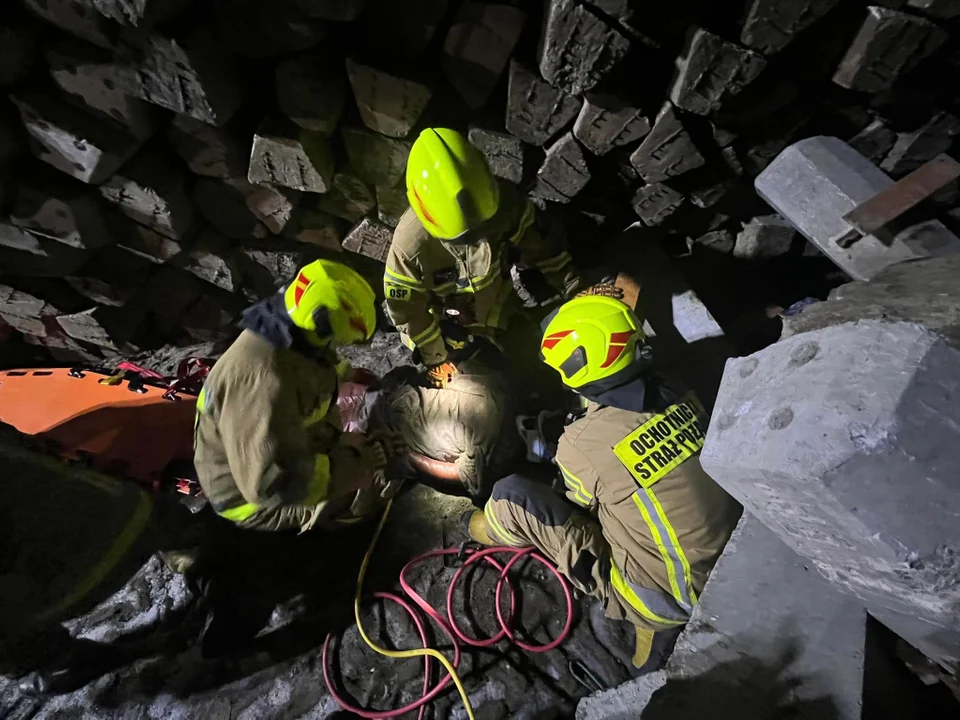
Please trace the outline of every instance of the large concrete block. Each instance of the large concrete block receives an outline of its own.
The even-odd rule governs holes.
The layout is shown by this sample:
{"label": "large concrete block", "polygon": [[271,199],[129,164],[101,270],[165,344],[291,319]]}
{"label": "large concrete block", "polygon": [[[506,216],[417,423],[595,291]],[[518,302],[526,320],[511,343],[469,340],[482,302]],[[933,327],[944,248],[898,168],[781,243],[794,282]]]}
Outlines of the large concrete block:
{"label": "large concrete block", "polygon": [[211,342],[224,339],[232,333],[236,321],[246,305],[239,297],[226,292],[213,290],[205,292],[191,305],[185,310],[181,324],[188,337],[195,342]]}
{"label": "large concrete block", "polygon": [[632,106],[612,96],[588,95],[585,99],[574,126],[574,135],[586,148],[596,155],[603,155],[616,147],[627,145],[642,138],[650,132],[651,125],[640,109]]}
{"label": "large concrete block", "polygon": [[116,172],[139,148],[142,140],[101,122],[98,118],[69,106],[65,100],[56,95],[39,91],[22,91],[10,97],[18,108],[26,130],[30,137],[30,151],[40,160],[71,176],[90,184],[99,184]]}
{"label": "large concrete block", "polygon": [[0,316],[17,331],[42,337],[47,333],[44,327],[44,320],[59,315],[73,313],[83,309],[87,302],[60,280],[41,278],[18,278],[8,281],[16,286],[4,282],[0,284]]}
{"label": "large concrete block", "polygon": [[296,5],[305,11],[309,16],[333,21],[346,22],[356,20],[363,10],[366,4],[366,0],[295,0]]}
{"label": "large concrete block", "polygon": [[89,256],[89,251],[69,246],[63,243],[33,234],[14,225],[0,222],[0,266],[5,274],[21,276],[44,277],[61,277],[76,271],[86,263]]}
{"label": "large concrete block", "polygon": [[100,51],[81,42],[67,41],[54,44],[45,48],[44,53],[53,80],[69,97],[96,116],[107,117],[120,124],[136,137],[142,139],[148,138],[158,129],[157,109],[142,100],[130,96],[118,90],[118,72],[110,53]]}
{"label": "large concrete block", "polygon": [[847,142],[851,147],[873,163],[879,165],[893,147],[898,137],[897,133],[890,128],[886,121],[881,118],[876,118],[868,125]]}
{"label": "large concrete block", "polygon": [[168,237],[131,220],[119,213],[110,213],[107,217],[108,226],[119,247],[141,258],[157,264],[165,263],[184,250],[186,244],[174,238]]}
{"label": "large concrete block", "polygon": [[195,245],[173,259],[172,264],[204,281],[225,291],[232,292],[239,290],[241,285],[229,242],[212,231],[208,231],[200,237]]}
{"label": "large concrete block", "polygon": [[630,157],[630,161],[642,178],[649,183],[659,182],[680,175],[704,165],[705,160],[681,122],[672,104],[666,103],[658,114],[655,125],[638,148]]}
{"label": "large concrete block", "polygon": [[56,320],[65,333],[76,341],[87,343],[116,352],[127,352],[131,347],[130,343],[143,322],[145,314],[142,305],[132,302],[120,307],[100,306],[73,314],[57,316]]}
{"label": "large concrete block", "polygon": [[295,190],[267,185],[258,185],[245,199],[247,207],[253,215],[263,223],[272,234],[280,234],[291,220],[296,208],[302,199],[302,194]]}
{"label": "large concrete block", "polygon": [[423,56],[432,40],[448,9],[448,0],[407,0],[401,4],[392,0],[370,0],[360,22],[359,34],[364,47],[373,51],[380,48],[389,47],[391,55],[408,59],[417,59]]}
{"label": "large concrete block", "polygon": [[570,94],[578,95],[591,89],[611,72],[630,50],[630,41],[617,22],[604,16],[588,3],[583,3],[572,0],[549,0],[539,60],[540,73],[548,82]]}
{"label": "large concrete block", "polygon": [[216,230],[226,237],[237,240],[264,239],[271,233],[250,210],[247,204],[247,198],[256,192],[257,186],[251,184],[244,178],[238,177],[219,180],[200,178],[195,182],[192,195],[197,210]]}
{"label": "large concrete block", "polygon": [[725,100],[739,93],[757,77],[766,65],[766,60],[759,54],[729,42],[703,29],[698,29],[693,35],[669,97],[678,107],[700,115],[706,115],[719,109]]}
{"label": "large concrete block", "polygon": [[153,267],[150,262],[132,253],[115,250],[111,248],[97,253],[80,271],[69,274],[65,279],[75,292],[86,299],[92,304],[119,307],[125,305],[141,292],[147,281]]}
{"label": "large concrete block", "polygon": [[506,117],[505,124],[508,131],[523,141],[535,145],[543,145],[552,138],[577,115],[582,105],[581,100],[551,85],[521,63],[513,59],[510,65]]}
{"label": "large concrete block", "polygon": [[148,27],[172,18],[189,6],[193,0],[86,0],[87,4],[91,4],[102,14],[120,23],[141,27]]}
{"label": "large concrete block", "polygon": [[284,227],[283,236],[291,240],[314,245],[338,252],[342,250],[341,245],[344,235],[344,222],[340,219],[304,204],[298,208],[290,222]]}
{"label": "large concrete block", "polygon": [[748,47],[768,55],[775,53],[783,48],[800,32],[828,13],[840,0],[754,0],[751,6],[739,40]]}
{"label": "large concrete block", "polygon": [[743,229],[737,236],[733,256],[743,259],[766,259],[785,254],[790,248],[796,235],[796,229],[779,215],[756,216],[747,223],[743,223]]}
{"label": "large concrete block", "polygon": [[793,336],[749,357],[728,361],[701,460],[707,472],[841,591],[857,596],[875,616],[928,656],[941,662],[960,661],[960,567],[956,562],[960,533],[954,510],[960,505],[960,457],[952,450],[960,445],[960,409],[953,400],[960,391],[960,351],[935,333],[913,323],[860,321]]}
{"label": "large concrete block", "polygon": [[423,77],[408,76],[369,65],[348,58],[346,62],[347,75],[364,125],[370,129],[387,136],[397,138],[405,137],[417,123],[430,100],[433,91],[431,82]]}
{"label": "large concrete block", "polygon": [[496,176],[514,183],[520,183],[523,177],[523,168],[524,152],[522,142],[512,135],[473,126],[468,130],[468,141],[483,154],[492,173]]}
{"label": "large concrete block", "polygon": [[53,173],[44,172],[23,180],[18,189],[11,217],[13,224],[39,235],[78,249],[93,249],[111,243],[113,239],[103,219],[99,199],[96,193],[86,186]]}
{"label": "large concrete block", "polygon": [[241,103],[241,84],[228,54],[222,51],[209,31],[195,26],[181,36],[171,37],[129,29],[122,34],[117,54],[119,90],[178,113],[183,113],[210,124],[221,126],[227,122]]}
{"label": "large concrete block", "polygon": [[370,257],[381,262],[385,262],[392,239],[392,229],[371,218],[365,218],[349,232],[343,242],[342,247],[346,250]]}
{"label": "large concrete block", "polygon": [[220,40],[231,52],[248,59],[262,59],[315,48],[327,35],[324,24],[311,19],[291,3],[269,3],[258,0],[214,0],[214,23]]}
{"label": "large concrete block", "polygon": [[888,88],[900,77],[935,50],[947,39],[947,33],[934,24],[919,17],[884,7],[870,6],[867,11],[867,17],[840,64],[832,81],[846,88],[863,92],[876,93]]}
{"label": "large concrete block", "polygon": [[880,164],[881,169],[897,179],[918,168],[941,153],[950,149],[957,135],[960,135],[960,120],[953,114],[941,112],[936,114],[926,123],[915,131],[900,133],[886,157]]}
{"label": "large concrete block", "polygon": [[342,110],[346,90],[344,77],[339,67],[335,67],[310,54],[292,57],[279,63],[275,69],[276,91],[280,110],[302,128],[328,134],[334,133]]}
{"label": "large concrete block", "polygon": [[410,141],[388,138],[364,128],[343,126],[340,130],[350,164],[361,179],[372,185],[394,186],[403,181],[408,157],[412,145]]}
{"label": "large concrete block", "polygon": [[249,136],[244,137],[240,128],[235,128],[230,124],[220,129],[187,115],[176,114],[168,129],[167,137],[176,152],[194,174],[224,179],[244,176],[247,170],[251,144]]}
{"label": "large concrete block", "polygon": [[178,239],[184,238],[193,228],[196,217],[192,204],[186,190],[186,177],[180,168],[158,152],[149,151],[140,154],[100,187],[100,194],[107,202],[131,219],[167,237]]}
{"label": "large concrete block", "polygon": [[307,262],[316,258],[316,254],[308,246],[298,243],[286,243],[272,242],[268,245],[252,244],[239,248],[235,257],[243,282],[245,291],[250,299],[266,297],[293,280],[301,267]]}
{"label": "large concrete block", "polygon": [[591,176],[585,160],[583,149],[571,133],[566,133],[547,150],[545,159],[537,174],[537,183],[531,194],[546,200],[563,203],[567,203],[581,191],[589,181]]}
{"label": "large concrete block", "polygon": [[325,193],[331,188],[334,172],[333,160],[327,140],[322,134],[301,129],[289,120],[269,119],[261,125],[254,137],[247,179],[252,183],[266,183],[287,187],[304,192]]}
{"label": "large concrete block", "polygon": [[334,177],[331,191],[317,199],[316,205],[317,209],[345,220],[351,223],[357,223],[375,208],[377,203],[375,190],[366,184],[356,173],[352,168],[348,167],[337,173]]}
{"label": "large concrete block", "polygon": [[14,24],[0,26],[0,45],[3,49],[0,59],[0,86],[9,85],[24,77],[33,67],[36,57],[36,36],[32,29],[25,25]]}
{"label": "large concrete block", "polygon": [[887,266],[903,261],[936,254],[948,254],[952,245],[940,242],[950,234],[936,221],[907,229],[892,239],[889,245],[870,235],[848,242],[853,229],[842,217],[857,206],[893,185],[893,180],[848,145],[836,138],[818,136],[795,143],[786,149],[756,178],[754,185],[759,194],[813,244],[853,278],[866,280]]}
{"label": "large concrete block", "polygon": [[524,26],[526,15],[522,9],[506,5],[464,2],[458,10],[457,16],[446,37],[441,65],[447,78],[469,107],[478,108],[486,104],[508,62]]}
{"label": "large concrete block", "polygon": [[378,217],[380,221],[391,228],[395,228],[402,216],[409,207],[405,184],[394,187],[379,186],[376,189],[376,193]]}
{"label": "large concrete block", "polygon": [[632,199],[631,206],[646,226],[656,226],[661,224],[677,210],[684,201],[684,196],[664,183],[655,183],[639,188]]}
{"label": "large concrete block", "polygon": [[112,48],[117,38],[120,26],[106,18],[95,10],[91,3],[84,0],[23,0],[29,10],[44,20],[75,36],[104,48]]}

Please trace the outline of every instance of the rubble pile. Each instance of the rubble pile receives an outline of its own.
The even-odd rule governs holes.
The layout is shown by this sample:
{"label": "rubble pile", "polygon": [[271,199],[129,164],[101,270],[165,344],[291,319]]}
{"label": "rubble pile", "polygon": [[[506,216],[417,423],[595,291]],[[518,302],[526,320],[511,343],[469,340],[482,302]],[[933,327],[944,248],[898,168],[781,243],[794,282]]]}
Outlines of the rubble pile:
{"label": "rubble pile", "polygon": [[449,126],[465,131],[498,176],[521,185],[536,204],[569,220],[574,251],[589,249],[638,220],[656,237],[693,253],[716,253],[750,264],[803,249],[804,240],[766,210],[752,190],[752,180],[787,144],[809,135],[834,135],[851,143],[896,179],[952,146],[960,130],[951,78],[960,57],[951,32],[960,4],[944,1],[746,0],[736,5],[680,0],[658,9],[632,0],[418,0],[404,3],[380,0],[12,0],[0,7],[0,81],[5,95],[0,104],[0,326],[61,362],[108,360],[168,343],[190,344],[224,339],[244,305],[276,289],[299,263],[318,257],[347,257],[375,280],[395,225],[407,207],[403,171],[412,143],[424,126]]}

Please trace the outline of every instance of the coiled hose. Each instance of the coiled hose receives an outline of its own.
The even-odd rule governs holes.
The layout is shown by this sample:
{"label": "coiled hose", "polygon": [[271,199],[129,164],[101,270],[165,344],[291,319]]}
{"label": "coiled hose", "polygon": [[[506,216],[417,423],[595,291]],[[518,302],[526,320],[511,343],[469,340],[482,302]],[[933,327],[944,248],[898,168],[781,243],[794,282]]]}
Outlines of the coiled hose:
{"label": "coiled hose", "polygon": [[[475,647],[488,647],[506,638],[524,650],[534,653],[548,652],[559,646],[569,634],[573,616],[572,594],[566,579],[549,561],[532,547],[522,548],[499,546],[478,550],[466,549],[466,559],[452,579],[447,591],[445,619],[408,584],[406,575],[410,568],[427,559],[461,553],[459,547],[431,551],[418,556],[404,566],[400,574],[401,587],[408,598],[439,626],[450,639],[455,650],[452,662],[437,650],[430,647],[424,623],[414,607],[402,597],[389,592],[375,592],[372,597],[395,602],[407,611],[417,628],[423,647],[409,650],[391,650],[378,646],[367,634],[360,619],[360,606],[364,579],[373,553],[392,506],[391,499],[385,509],[360,567],[354,600],[354,611],[357,627],[365,643],[379,654],[396,659],[424,657],[424,680],[422,696],[404,707],[382,711],[362,709],[349,704],[336,690],[329,670],[328,655],[332,634],[328,634],[324,642],[322,660],[324,677],[330,694],[344,710],[370,720],[397,717],[418,708],[422,719],[426,704],[438,696],[452,680],[459,693],[470,720],[475,720],[470,701],[457,670],[461,654],[460,643]],[[546,566],[556,576],[565,594],[566,606],[566,623],[556,639],[544,645],[533,645],[517,640],[512,625],[515,608],[515,593],[508,576],[510,569],[524,556],[529,556]],[[467,567],[482,559],[499,572],[495,593],[496,615],[501,630],[493,637],[481,640],[468,637],[460,630],[453,617],[453,596],[457,584]],[[446,675],[434,686],[430,688],[431,658],[437,659],[446,671]],[[501,608],[501,593],[505,583],[510,591],[510,613],[504,618]],[[506,553],[510,558],[503,564],[492,556]]]}

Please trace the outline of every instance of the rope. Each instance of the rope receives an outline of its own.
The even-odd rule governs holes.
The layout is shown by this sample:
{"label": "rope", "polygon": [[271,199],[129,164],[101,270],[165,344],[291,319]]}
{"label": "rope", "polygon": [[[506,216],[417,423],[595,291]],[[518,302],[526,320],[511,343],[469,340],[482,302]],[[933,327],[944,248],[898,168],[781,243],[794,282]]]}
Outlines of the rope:
{"label": "rope", "polygon": [[[354,614],[358,629],[365,643],[379,654],[393,658],[424,657],[424,681],[422,694],[419,699],[402,707],[385,711],[369,710],[351,705],[337,692],[330,674],[328,655],[332,634],[328,634],[324,642],[322,660],[324,678],[331,696],[345,710],[368,720],[394,718],[419,708],[421,720],[427,703],[439,695],[452,681],[459,693],[469,720],[474,720],[473,708],[457,671],[461,654],[460,642],[475,647],[488,647],[506,638],[524,650],[534,653],[548,652],[559,646],[569,634],[573,617],[573,599],[567,580],[547,559],[532,547],[520,548],[501,546],[475,550],[467,549],[467,558],[452,579],[447,591],[445,618],[411,587],[405,576],[415,564],[436,557],[461,554],[459,547],[436,550],[419,555],[405,565],[400,574],[400,585],[406,596],[443,630],[453,643],[454,657],[452,662],[429,644],[424,624],[415,609],[402,597],[388,592],[375,592],[373,597],[398,603],[411,616],[424,647],[410,650],[392,651],[379,646],[368,637],[360,619],[360,604],[364,579],[373,552],[392,506],[392,499],[387,505],[360,567],[354,600]],[[565,595],[567,612],[565,625],[556,639],[544,645],[533,645],[517,640],[512,627],[515,608],[515,592],[508,576],[510,570],[522,557],[530,557],[546,566],[559,581]],[[460,630],[453,617],[453,598],[456,586],[467,567],[482,560],[499,572],[495,593],[496,613],[500,629],[493,637],[485,639],[470,638]],[[447,674],[434,686],[430,687],[430,658],[438,659]],[[500,601],[504,584],[510,589],[510,613],[504,618]],[[502,564],[492,556],[506,553],[510,558]]]}

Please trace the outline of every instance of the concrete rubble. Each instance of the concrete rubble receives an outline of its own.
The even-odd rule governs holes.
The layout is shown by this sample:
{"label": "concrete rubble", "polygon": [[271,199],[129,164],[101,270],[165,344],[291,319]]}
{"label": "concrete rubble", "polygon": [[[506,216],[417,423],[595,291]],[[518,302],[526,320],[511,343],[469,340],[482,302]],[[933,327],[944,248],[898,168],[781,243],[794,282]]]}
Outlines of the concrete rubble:
{"label": "concrete rubble", "polygon": [[361,40],[364,48],[372,50],[389,45],[392,55],[410,60],[422,58],[428,49],[449,8],[448,0],[409,0],[403,3],[397,3],[392,0],[369,0],[359,24]]}
{"label": "concrete rubble", "polygon": [[362,128],[343,126],[340,131],[350,164],[361,178],[369,184],[392,186],[404,181],[407,157],[413,144],[409,141],[389,138]]}
{"label": "concrete rubble", "polygon": [[107,306],[98,306],[78,313],[57,316],[57,322],[66,334],[75,340],[94,345],[107,350],[121,353],[130,352],[133,347],[130,343],[143,321],[144,311],[139,304],[131,302],[119,307]]}
{"label": "concrete rubble", "polygon": [[908,0],[907,4],[910,9],[914,9],[932,17],[944,19],[951,19],[960,15],[960,5],[954,0]]}
{"label": "concrete rubble", "polygon": [[316,48],[327,36],[327,30],[323,23],[312,19],[291,3],[265,3],[258,0],[214,0],[215,28],[224,45],[235,54],[248,59],[261,60]]}
{"label": "concrete rubble", "polygon": [[890,128],[887,122],[881,118],[877,118],[856,135],[847,141],[850,146],[873,163],[879,166],[898,140],[898,134]]}
{"label": "concrete rubble", "polygon": [[108,248],[97,252],[81,270],[69,274],[65,279],[74,291],[94,304],[118,307],[125,305],[141,292],[146,283],[153,268],[151,263],[131,253]]}
{"label": "concrete rubble", "polygon": [[264,184],[255,187],[245,198],[245,203],[252,214],[263,223],[268,230],[275,235],[281,234],[286,226],[291,220],[303,195],[296,190]]}
{"label": "concrete rubble", "polygon": [[364,125],[372,130],[393,138],[402,138],[408,135],[421,116],[432,96],[432,83],[424,77],[407,76],[358,62],[348,58],[346,62],[347,75]]}
{"label": "concrete rubble", "polygon": [[284,228],[282,235],[286,238],[322,247],[331,250],[340,251],[344,232],[343,221],[328,214],[310,207],[308,202],[299,206],[291,219]]}
{"label": "concrete rubble", "polygon": [[392,237],[392,232],[391,228],[370,218],[365,218],[352,229],[351,229],[343,241],[342,245],[343,249],[369,257],[380,262],[385,262]]}
{"label": "concrete rubble", "polygon": [[41,236],[52,239],[74,248],[93,249],[111,243],[111,237],[101,215],[98,195],[94,190],[82,184],[52,173],[37,173],[33,178],[25,178],[19,188],[12,207],[11,218],[13,224]]}
{"label": "concrete rubble", "polygon": [[701,28],[693,35],[686,53],[686,57],[670,93],[670,99],[677,107],[699,115],[706,115],[718,110],[726,99],[736,95],[757,78],[766,66],[766,61],[762,55],[729,42]]}
{"label": "concrete rubble", "polygon": [[681,206],[684,200],[684,196],[667,185],[660,182],[642,186],[635,194],[632,201],[632,206],[637,215],[641,218],[645,225],[652,226],[660,225]]}
{"label": "concrete rubble", "polygon": [[584,98],[584,103],[576,120],[573,131],[575,137],[589,150],[596,155],[603,155],[616,147],[628,145],[650,133],[651,126],[641,109],[625,103],[615,97],[596,95],[589,95]]}
{"label": "concrete rubble", "polygon": [[825,15],[837,5],[840,0],[753,0],[739,40],[748,47],[767,55],[780,51],[797,35]]}
{"label": "concrete rubble", "polygon": [[257,187],[247,182],[246,177],[228,178],[222,182],[202,177],[195,181],[192,196],[195,205],[200,215],[224,236],[235,240],[262,239],[269,235],[269,231],[250,209],[246,200],[257,191]]}
{"label": "concrete rubble", "polygon": [[697,246],[719,253],[728,254],[733,252],[736,242],[736,238],[730,230],[715,230],[706,233],[696,238],[689,238],[688,246],[691,251],[695,252],[694,247]]}
{"label": "concrete rubble", "polygon": [[367,185],[356,173],[352,168],[346,167],[334,176],[331,191],[317,199],[317,208],[322,211],[353,223],[357,222],[373,210],[377,205],[377,200],[374,189]]}
{"label": "concrete rubble", "polygon": [[641,177],[649,183],[656,183],[685,173],[703,166],[706,162],[683,125],[673,105],[667,102],[659,113],[653,128],[630,157],[630,161]]}
{"label": "concrete rubble", "polygon": [[743,229],[737,236],[733,254],[736,258],[747,259],[765,259],[779,256],[789,251],[796,235],[796,231],[791,224],[778,215],[756,216],[747,223],[743,224]]}
{"label": "concrete rubble", "polygon": [[949,150],[957,135],[960,135],[960,120],[953,114],[942,112],[935,115],[915,131],[899,133],[889,152],[879,165],[882,170],[897,179],[918,168],[941,153]]}
{"label": "concrete rubble", "polygon": [[520,62],[513,60],[510,65],[509,76],[506,123],[506,129],[522,141],[535,145],[543,145],[557,134],[561,128],[575,118],[583,102],[574,96],[552,86]]}
{"label": "concrete rubble", "polygon": [[546,151],[546,157],[537,174],[537,183],[531,194],[536,197],[555,202],[567,203],[586,187],[591,178],[582,147],[570,132],[563,136]]}
{"label": "concrete rubble", "polygon": [[92,0],[92,6],[102,14],[120,23],[143,27],[147,27],[171,19],[188,7],[192,0]]}
{"label": "concrete rubble", "polygon": [[376,201],[379,220],[390,227],[396,227],[400,219],[409,207],[405,185],[393,187],[376,186]]}
{"label": "concrete rubble", "polygon": [[90,3],[80,0],[25,0],[24,4],[28,9],[42,19],[77,37],[104,48],[111,49],[114,45],[120,28],[95,10]]}
{"label": "concrete rubble", "polygon": [[249,298],[264,297],[273,293],[290,282],[308,259],[315,259],[316,253],[309,246],[296,243],[284,243],[272,241],[267,243],[245,245],[239,248],[234,256],[237,268],[241,278],[244,290]]}
{"label": "concrete rubble", "polygon": [[186,115],[176,114],[168,127],[167,135],[174,150],[193,173],[201,176],[225,179],[236,177],[245,176],[249,160],[250,140],[241,140],[241,132],[229,124],[221,129]]}
{"label": "concrete rubble", "polygon": [[111,235],[115,240],[118,247],[153,263],[161,264],[170,260],[184,250],[184,244],[178,240],[164,235],[135,222],[118,213],[112,213],[107,216],[107,221]]}
{"label": "concrete rubble", "polygon": [[523,177],[524,165],[524,158],[523,145],[521,141],[509,133],[493,131],[480,127],[474,126],[469,129],[468,136],[469,142],[477,148],[483,154],[492,173],[496,176],[514,183],[520,183]]}
{"label": "concrete rubble", "polygon": [[312,131],[302,130],[290,121],[275,118],[264,121],[254,136],[247,178],[252,184],[265,183],[283,186],[304,192],[325,193],[331,189],[334,172],[333,160],[327,140],[322,134]]}
{"label": "concrete rubble", "polygon": [[85,263],[90,255],[89,251],[71,246],[58,241],[37,235],[11,224],[0,223],[0,266],[5,274],[35,277],[61,277],[75,271]]}
{"label": "concrete rubble", "polygon": [[302,128],[330,135],[336,129],[342,109],[346,90],[346,82],[339,69],[333,70],[318,58],[308,55],[303,55],[290,58],[277,64],[275,71],[277,101],[281,111]]}
{"label": "concrete rubble", "polygon": [[842,87],[863,92],[875,93],[886,89],[923,59],[939,47],[947,38],[946,33],[934,24],[919,17],[884,7],[872,6],[867,9],[867,18],[846,53],[833,77],[833,81]]}

